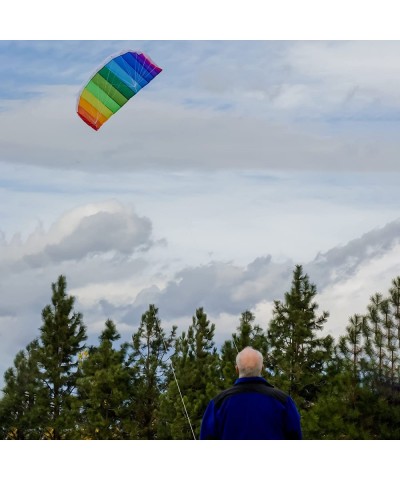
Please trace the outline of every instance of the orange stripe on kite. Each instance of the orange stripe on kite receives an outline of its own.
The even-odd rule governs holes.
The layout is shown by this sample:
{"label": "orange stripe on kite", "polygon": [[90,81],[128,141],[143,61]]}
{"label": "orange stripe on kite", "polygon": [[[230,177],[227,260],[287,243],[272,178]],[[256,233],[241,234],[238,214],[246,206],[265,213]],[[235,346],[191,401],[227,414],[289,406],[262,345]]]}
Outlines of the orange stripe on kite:
{"label": "orange stripe on kite", "polygon": [[103,115],[95,108],[88,102],[85,99],[81,98],[78,107],[82,108],[90,117],[92,117],[94,126],[95,125],[99,125],[100,126],[107,121],[107,118]]}
{"label": "orange stripe on kite", "polygon": [[97,131],[102,125],[98,118],[96,118],[89,114],[83,107],[79,105],[78,108],[77,112],[78,114],[81,118],[83,120],[90,126]]}

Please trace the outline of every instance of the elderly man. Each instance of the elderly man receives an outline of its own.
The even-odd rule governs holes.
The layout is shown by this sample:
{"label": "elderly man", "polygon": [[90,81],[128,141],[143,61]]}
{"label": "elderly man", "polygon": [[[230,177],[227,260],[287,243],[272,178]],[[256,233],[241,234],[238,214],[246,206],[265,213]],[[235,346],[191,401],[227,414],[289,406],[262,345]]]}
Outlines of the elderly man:
{"label": "elderly man", "polygon": [[260,352],[250,347],[246,347],[236,356],[236,370],[239,377],[233,386],[222,392],[210,401],[202,420],[200,439],[243,440],[259,440],[302,439],[302,434],[299,413],[294,402],[289,395],[275,388],[261,376],[263,365],[263,358]]}

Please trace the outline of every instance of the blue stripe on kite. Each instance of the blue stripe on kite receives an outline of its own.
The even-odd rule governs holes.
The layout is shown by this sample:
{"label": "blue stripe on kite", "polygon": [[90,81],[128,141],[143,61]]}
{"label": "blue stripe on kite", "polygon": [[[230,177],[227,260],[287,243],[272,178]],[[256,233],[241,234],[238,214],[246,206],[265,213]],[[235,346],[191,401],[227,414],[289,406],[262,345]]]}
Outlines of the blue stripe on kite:
{"label": "blue stripe on kite", "polygon": [[138,82],[128,75],[128,73],[118,65],[119,64],[114,61],[116,60],[112,60],[106,65],[106,69],[107,68],[112,72],[125,84],[133,91],[136,93],[141,89],[141,85]]}
{"label": "blue stripe on kite", "polygon": [[142,78],[143,78],[148,82],[150,82],[154,77],[154,76],[140,61],[138,61],[137,57],[130,52],[125,53],[127,54],[121,55],[125,62],[126,62],[135,70],[139,72]]}
{"label": "blue stripe on kite", "polygon": [[123,70],[127,72],[129,76],[139,83],[141,87],[143,87],[149,83],[141,74],[141,70],[143,70],[143,68],[133,68],[132,67],[123,57],[116,57],[118,58],[114,58],[114,60]]}
{"label": "blue stripe on kite", "polygon": [[136,54],[128,53],[121,56],[128,63],[132,66],[132,68],[140,72],[140,75],[144,78],[149,82],[155,77],[155,73],[148,70],[155,70],[148,61],[146,63],[144,58],[135,53]]}

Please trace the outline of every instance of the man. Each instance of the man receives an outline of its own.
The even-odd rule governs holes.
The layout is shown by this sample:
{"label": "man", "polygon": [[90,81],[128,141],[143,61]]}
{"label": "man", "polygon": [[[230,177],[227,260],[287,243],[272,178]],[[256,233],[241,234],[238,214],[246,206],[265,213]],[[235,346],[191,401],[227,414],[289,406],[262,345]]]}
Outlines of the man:
{"label": "man", "polygon": [[203,417],[200,436],[201,440],[213,439],[230,440],[268,440],[291,439],[302,439],[302,434],[299,413],[294,402],[289,395],[275,388],[261,376],[263,365],[263,358],[260,352],[250,347],[246,347],[236,356],[236,371],[239,377],[233,386],[222,392],[210,401]]}

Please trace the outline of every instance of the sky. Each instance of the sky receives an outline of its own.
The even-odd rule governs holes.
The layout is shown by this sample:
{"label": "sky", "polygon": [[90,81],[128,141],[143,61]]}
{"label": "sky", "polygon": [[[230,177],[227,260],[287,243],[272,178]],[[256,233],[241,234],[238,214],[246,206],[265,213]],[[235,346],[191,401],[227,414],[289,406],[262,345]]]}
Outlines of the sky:
{"label": "sky", "polygon": [[[67,277],[68,292],[76,298],[75,309],[81,312],[93,345],[110,317],[124,339],[129,339],[150,303],[156,305],[165,328],[176,324],[180,333],[189,325],[197,307],[202,307],[216,326],[216,343],[228,338],[237,328],[241,312],[249,309],[256,314],[256,322],[266,329],[272,314],[272,304],[289,290],[294,266],[300,263],[317,288],[319,309],[331,313],[323,332],[337,336],[343,335],[350,315],[365,312],[370,296],[379,290],[386,294],[393,278],[400,275],[398,189],[400,176],[398,122],[400,111],[400,90],[398,86],[400,41],[164,40],[124,41],[4,40],[0,42],[0,219],[0,285],[0,370],[11,367],[14,355],[39,333],[42,308],[51,301],[51,285],[62,274]],[[96,133],[76,115],[77,95],[104,58],[127,49],[144,51],[164,70]]]}
{"label": "sky", "polygon": [[[258,19],[256,33],[249,29],[250,15],[239,27],[219,36],[218,17],[182,9],[186,15],[198,15],[198,24],[181,22],[177,30],[147,31],[146,23],[136,21],[133,29],[94,32],[85,37],[84,23],[77,23],[74,35],[47,22],[48,36],[33,29],[6,30],[0,46],[0,375],[11,366],[18,351],[39,335],[42,308],[51,302],[51,284],[65,274],[69,290],[88,330],[88,343],[95,345],[108,317],[114,320],[123,340],[129,340],[150,303],[157,306],[164,329],[177,325],[179,334],[187,328],[197,308],[202,307],[216,327],[216,343],[228,339],[238,326],[242,311],[252,310],[260,327],[266,328],[272,316],[273,300],[281,300],[290,287],[293,268],[300,263],[317,288],[318,311],[330,314],[323,333],[341,336],[351,315],[365,312],[370,296],[378,291],[386,295],[394,278],[400,275],[399,151],[400,87],[400,42],[391,36],[390,28],[371,40],[367,30],[351,36],[351,17],[340,15],[342,29],[338,38],[320,21],[315,38],[305,29],[292,34],[285,28],[266,35]],[[126,49],[145,52],[163,71],[96,133],[76,115],[77,95],[104,59]],[[208,18],[209,33],[202,37],[194,27]],[[158,16],[146,18],[159,26],[166,11],[163,6]],[[371,14],[370,2],[364,2],[365,11]],[[274,16],[262,19],[271,27]],[[68,12],[66,23],[76,14]],[[382,16],[372,17],[381,25]]]}

